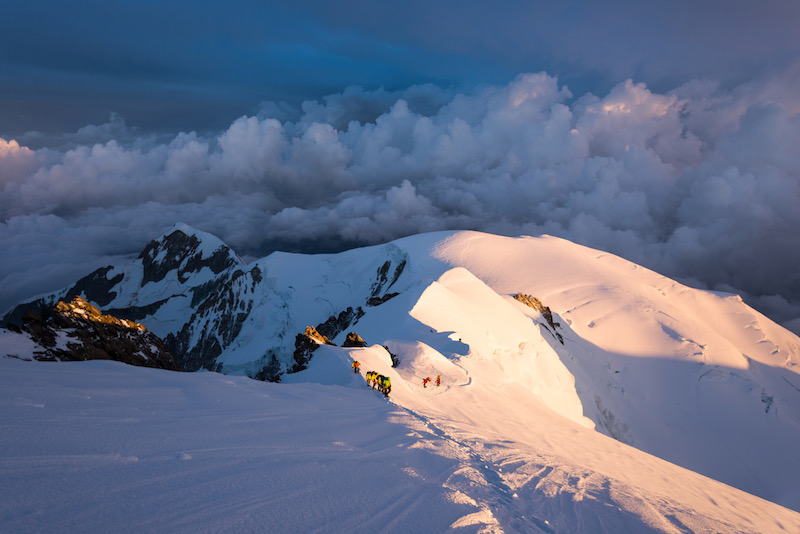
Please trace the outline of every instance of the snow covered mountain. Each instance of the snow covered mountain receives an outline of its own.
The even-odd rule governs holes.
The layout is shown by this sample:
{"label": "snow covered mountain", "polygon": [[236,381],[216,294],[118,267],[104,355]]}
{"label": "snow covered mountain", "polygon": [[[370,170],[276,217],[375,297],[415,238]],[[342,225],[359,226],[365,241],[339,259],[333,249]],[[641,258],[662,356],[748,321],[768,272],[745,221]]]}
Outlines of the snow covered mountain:
{"label": "snow covered mountain", "polygon": [[[81,295],[110,314],[142,323],[162,338],[185,370],[205,369],[284,382],[271,392],[315,382],[320,388],[363,388],[346,363],[355,358],[362,362],[362,373],[374,369],[392,378],[392,399],[406,423],[432,438],[420,439],[421,447],[447,448],[465,463],[441,487],[458,487],[458,497],[481,509],[457,526],[494,531],[614,531],[608,526],[592,530],[585,521],[592,515],[622,526],[610,517],[629,516],[645,531],[798,531],[799,515],[655,459],[651,455],[783,506],[800,511],[800,460],[795,449],[800,440],[800,339],[745,305],[738,296],[692,289],[618,257],[549,236],[510,238],[472,232],[441,232],[408,237],[387,244],[328,255],[273,254],[246,266],[217,238],[180,225],[149,245],[131,264],[100,269],[69,288],[15,309],[3,319],[10,325],[28,308]],[[368,348],[321,347],[310,355],[298,349],[298,336],[310,325],[338,346],[352,330],[367,340]],[[423,378],[441,375],[443,387],[423,386]],[[14,333],[3,331],[3,346],[11,346]],[[464,491],[469,478],[481,491]]]}

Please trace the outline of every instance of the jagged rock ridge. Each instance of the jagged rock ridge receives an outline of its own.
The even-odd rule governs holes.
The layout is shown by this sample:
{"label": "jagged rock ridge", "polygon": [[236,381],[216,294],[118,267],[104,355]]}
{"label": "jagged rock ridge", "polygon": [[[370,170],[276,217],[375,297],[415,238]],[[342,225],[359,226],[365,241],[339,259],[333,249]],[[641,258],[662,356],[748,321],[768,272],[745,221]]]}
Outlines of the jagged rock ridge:
{"label": "jagged rock ridge", "polygon": [[113,360],[133,365],[172,370],[179,370],[178,364],[161,339],[147,330],[144,325],[103,313],[97,308],[77,295],[68,303],[60,301],[53,307],[41,309],[41,314],[28,313],[22,320],[20,325],[10,325],[13,331],[27,334],[38,347],[33,354],[35,359],[43,361],[58,361]]}

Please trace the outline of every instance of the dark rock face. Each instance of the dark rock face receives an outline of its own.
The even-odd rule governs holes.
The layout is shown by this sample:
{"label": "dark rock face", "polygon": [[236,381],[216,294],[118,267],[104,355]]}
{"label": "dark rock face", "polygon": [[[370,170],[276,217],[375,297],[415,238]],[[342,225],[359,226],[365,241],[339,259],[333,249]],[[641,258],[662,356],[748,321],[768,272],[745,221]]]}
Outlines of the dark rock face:
{"label": "dark rock face", "polygon": [[14,331],[18,331],[25,318],[29,316],[41,316],[47,314],[47,309],[51,307],[51,303],[48,299],[42,298],[30,302],[19,304],[5,315],[0,322],[0,327],[10,329]]}
{"label": "dark rock face", "polygon": [[[224,276],[224,270],[232,270],[238,263],[237,258],[227,246],[221,245],[209,257],[203,258],[202,242],[194,235],[189,235],[180,230],[175,230],[168,235],[156,240],[151,241],[139,255],[136,261],[141,262],[142,276],[139,287],[163,280],[173,269],[179,282],[186,282],[189,274],[198,272],[206,266],[216,275]],[[70,300],[77,295],[104,308],[117,297],[124,274],[120,272],[108,278],[114,267],[108,266],[96,270],[56,295],[18,305],[3,317],[0,326],[4,327],[9,324],[18,324],[29,311],[40,316],[45,308],[53,306],[59,300]],[[107,312],[119,317],[137,321],[154,314],[174,295],[152,302],[144,303],[140,305],[114,309]],[[186,288],[178,288],[178,293],[191,291],[193,295],[193,306],[202,299],[201,288]]]}
{"label": "dark rock face", "polygon": [[192,303],[195,310],[191,318],[176,335],[170,334],[165,341],[170,351],[176,354],[181,368],[188,371],[196,371],[200,369],[217,370],[217,357],[233,342],[240,332],[253,307],[253,301],[247,297],[256,283],[254,277],[260,277],[260,270],[247,271],[237,270],[228,279],[215,279],[209,284],[196,288],[203,296]]}
{"label": "dark rock face", "polygon": [[107,266],[99,269],[81,279],[70,289],[65,298],[70,300],[79,295],[84,295],[87,300],[95,302],[100,306],[105,306],[113,300],[117,294],[113,289],[115,285],[122,281],[123,277],[122,272],[109,279],[106,275],[114,268],[111,266]]}
{"label": "dark rock face", "polygon": [[397,291],[389,294],[388,289],[392,287],[399,278],[406,266],[407,261],[404,259],[396,266],[390,280],[388,275],[392,262],[387,260],[377,271],[376,279],[371,288],[371,292],[366,303],[370,306],[376,306],[381,304],[398,295]]}
{"label": "dark rock face", "polygon": [[316,330],[313,326],[308,326],[303,333],[297,334],[295,342],[295,349],[293,356],[296,363],[291,372],[297,372],[306,369],[314,351],[322,344],[334,345],[330,339]]}
{"label": "dark rock face", "polygon": [[[113,289],[124,278],[121,273],[109,279],[107,275],[114,267],[106,266],[98,269],[82,278],[64,293],[63,300],[71,300],[77,296],[83,296],[88,300],[96,303],[100,306],[105,306],[115,298],[117,294]],[[31,314],[40,316],[47,313],[47,309],[52,307],[58,301],[54,299],[43,298],[18,305],[4,316],[0,322],[0,327],[6,327],[11,324],[19,325],[23,318]],[[132,317],[124,317],[134,320]]]}
{"label": "dark rock face", "polygon": [[[336,315],[331,315],[327,320],[316,327],[308,326],[304,333],[297,335],[295,341],[295,350],[293,354],[295,365],[289,372],[296,372],[306,369],[308,362],[312,359],[312,354],[320,344],[333,344],[330,338],[334,338],[350,326],[355,323],[365,314],[361,307],[354,308],[349,307]],[[342,346],[367,346],[363,339],[351,332]],[[345,345],[354,336],[364,345]]]}
{"label": "dark rock face", "polygon": [[563,338],[560,333],[558,333],[556,329],[560,326],[560,323],[554,321],[553,318],[552,313],[549,307],[545,306],[535,297],[526,294],[518,293],[513,296],[514,299],[540,312],[550,326],[554,330],[552,332],[562,345],[564,344]]}
{"label": "dark rock face", "polygon": [[272,382],[280,382],[282,371],[282,367],[279,360],[274,352],[270,352],[261,359],[262,367],[253,377],[258,380]]}
{"label": "dark rock face", "polygon": [[344,347],[366,347],[367,343],[355,332],[349,332],[345,340],[342,345]]}
{"label": "dark rock face", "polygon": [[138,321],[148,316],[156,313],[160,307],[166,303],[170,299],[163,299],[144,306],[133,306],[117,309],[112,308],[107,310],[107,313],[116,317],[133,321]]}
{"label": "dark rock face", "polygon": [[392,293],[387,293],[379,297],[370,297],[367,301],[367,306],[377,306],[399,295],[399,293],[394,292]]}
{"label": "dark rock face", "polygon": [[41,314],[28,313],[19,324],[12,327],[14,331],[28,334],[41,349],[34,352],[34,359],[45,361],[80,361],[98,359],[118,361],[132,365],[172,370],[180,370],[174,358],[167,350],[163,342],[141,324],[107,315],[80,297],[75,297],[68,303],[61,301],[53,307],[44,307]]}
{"label": "dark rock face", "polygon": [[336,315],[332,315],[323,323],[317,325],[316,330],[321,334],[329,338],[334,338],[354,324],[364,315],[364,310],[360,307],[355,308],[349,307]]}
{"label": "dark rock face", "polygon": [[175,270],[179,281],[186,282],[186,273],[195,272],[207,266],[215,275],[236,264],[230,254],[230,250],[225,247],[220,247],[208,258],[203,258],[202,251],[198,250],[201,244],[196,236],[186,234],[180,230],[176,230],[161,240],[155,240],[150,242],[138,257],[143,266],[143,273],[142,286],[150,282],[157,282],[164,279],[169,272]]}

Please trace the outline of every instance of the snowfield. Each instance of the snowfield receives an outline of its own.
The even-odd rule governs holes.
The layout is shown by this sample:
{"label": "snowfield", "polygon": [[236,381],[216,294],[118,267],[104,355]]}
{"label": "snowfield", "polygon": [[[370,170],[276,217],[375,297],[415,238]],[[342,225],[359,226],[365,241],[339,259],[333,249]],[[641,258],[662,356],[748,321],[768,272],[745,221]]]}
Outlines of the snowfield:
{"label": "snowfield", "polygon": [[[279,384],[214,373],[179,373],[131,367],[112,362],[44,363],[0,357],[0,532],[525,532],[538,533],[697,532],[800,533],[800,375],[800,339],[746,306],[737,296],[694,290],[615,256],[550,237],[507,238],[472,232],[444,232],[404,238],[386,245],[321,256],[275,254],[256,262],[265,284],[246,286],[253,305],[238,337],[220,358],[232,374],[263,354],[265,345],[354,304],[353,294],[367,294],[376,269],[389,257],[405,271],[389,289],[398,294],[371,308],[351,327],[370,344],[364,348],[319,346],[305,371],[286,375]],[[363,375],[372,369],[392,378],[390,399],[367,386]],[[23,358],[29,349],[18,334],[0,330],[0,347]],[[519,292],[539,299],[553,317],[512,297]],[[154,330],[178,323],[167,306],[158,312],[163,320]],[[442,386],[422,381],[441,374]],[[401,360],[394,368],[385,346]],[[352,373],[352,360],[361,362],[361,374]],[[204,258],[218,249],[204,243]],[[142,298],[129,292],[117,299]],[[340,346],[347,330],[333,340]]]}
{"label": "snowfield", "polygon": [[[440,387],[405,381],[392,370],[382,347],[347,349],[322,347],[307,373],[309,383],[273,384],[210,373],[181,373],[125,366],[115,362],[43,363],[1,359],[0,409],[3,413],[0,436],[0,531],[9,532],[555,532],[798,532],[800,514],[648,455],[563,418],[513,388],[484,389],[451,380],[453,369]],[[390,403],[349,370],[349,357],[391,375],[395,382]]]}

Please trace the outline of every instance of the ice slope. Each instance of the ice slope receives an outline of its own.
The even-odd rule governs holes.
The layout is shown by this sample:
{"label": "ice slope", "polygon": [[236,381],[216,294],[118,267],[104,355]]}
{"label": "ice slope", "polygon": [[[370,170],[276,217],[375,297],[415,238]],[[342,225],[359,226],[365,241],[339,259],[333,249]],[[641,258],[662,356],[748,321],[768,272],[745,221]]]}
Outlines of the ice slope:
{"label": "ice slope", "polygon": [[[130,367],[114,362],[42,363],[0,358],[0,532],[403,532],[639,533],[662,532],[798,532],[800,514],[646,454],[564,418],[517,389],[483,387],[490,378],[466,359],[449,366],[432,352],[408,346],[416,364],[394,368],[382,346],[357,349],[322,347],[306,371],[292,375],[291,383],[275,384],[213,373],[181,373]],[[388,402],[349,369],[352,358],[392,376],[395,386]],[[425,373],[427,364],[443,370],[443,386],[424,388],[415,378]]]}

